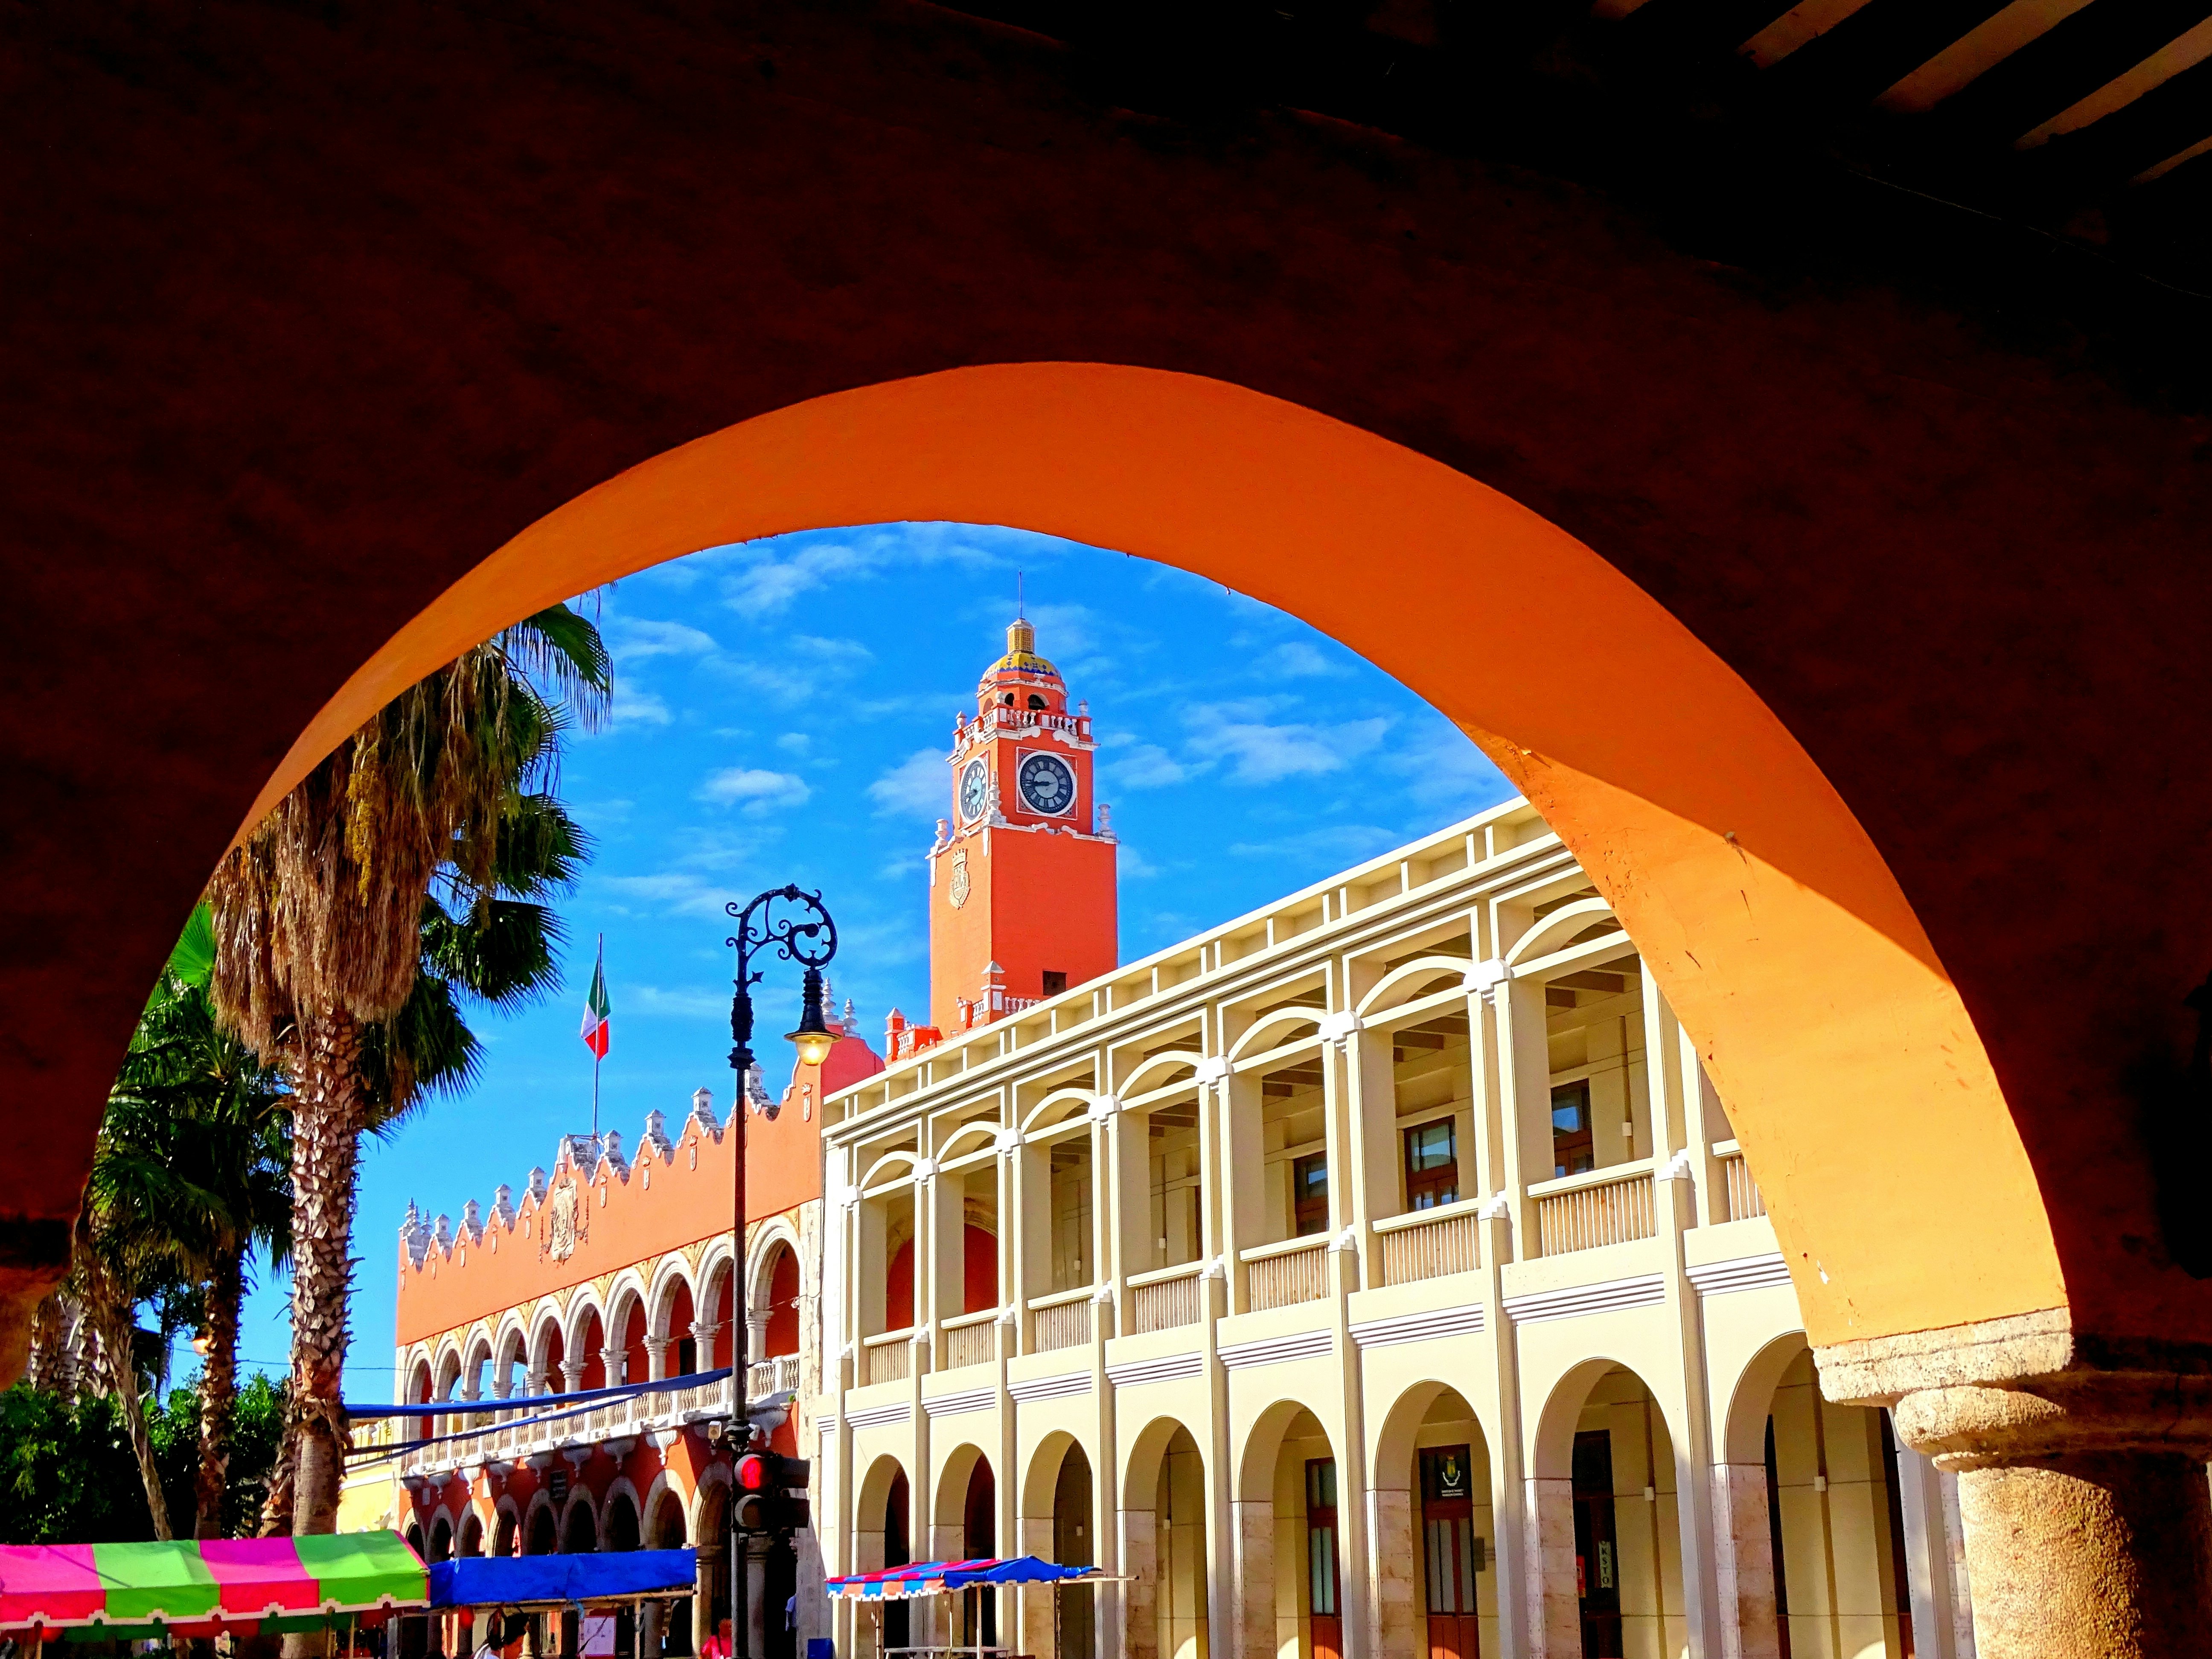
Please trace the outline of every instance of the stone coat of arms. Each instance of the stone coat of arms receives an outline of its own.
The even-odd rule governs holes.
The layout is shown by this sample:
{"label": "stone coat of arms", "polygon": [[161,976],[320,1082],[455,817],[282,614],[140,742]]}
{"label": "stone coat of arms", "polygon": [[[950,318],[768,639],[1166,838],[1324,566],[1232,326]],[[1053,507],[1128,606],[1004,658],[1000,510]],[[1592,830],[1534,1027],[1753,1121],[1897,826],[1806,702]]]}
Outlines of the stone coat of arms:
{"label": "stone coat of arms", "polygon": [[556,1188],[551,1194],[547,1213],[543,1253],[556,1261],[567,1261],[578,1244],[587,1237],[587,1228],[576,1184],[572,1181]]}

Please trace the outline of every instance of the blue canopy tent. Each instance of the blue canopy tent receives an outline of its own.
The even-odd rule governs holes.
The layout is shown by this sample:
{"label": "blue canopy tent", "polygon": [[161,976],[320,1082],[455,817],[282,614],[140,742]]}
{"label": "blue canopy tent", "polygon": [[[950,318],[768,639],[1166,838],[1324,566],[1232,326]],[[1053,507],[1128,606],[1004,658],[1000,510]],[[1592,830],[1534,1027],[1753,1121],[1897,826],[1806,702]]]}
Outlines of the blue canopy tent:
{"label": "blue canopy tent", "polygon": [[431,1611],[489,1607],[520,1609],[616,1603],[643,1598],[692,1593],[696,1577],[696,1551],[686,1548],[513,1557],[472,1557],[440,1562],[428,1568]]}
{"label": "blue canopy tent", "polygon": [[[1056,1657],[1060,1646],[1060,1604],[1057,1592],[1061,1587],[1118,1581],[1094,1566],[1062,1565],[1030,1556],[920,1563],[827,1579],[823,1589],[830,1597],[880,1602],[930,1595],[956,1594],[991,1585],[1032,1583],[1050,1584],[1054,1589],[1054,1641]],[[1006,1651],[977,1647],[944,1646],[929,1649],[890,1650],[891,1653],[986,1656]]]}

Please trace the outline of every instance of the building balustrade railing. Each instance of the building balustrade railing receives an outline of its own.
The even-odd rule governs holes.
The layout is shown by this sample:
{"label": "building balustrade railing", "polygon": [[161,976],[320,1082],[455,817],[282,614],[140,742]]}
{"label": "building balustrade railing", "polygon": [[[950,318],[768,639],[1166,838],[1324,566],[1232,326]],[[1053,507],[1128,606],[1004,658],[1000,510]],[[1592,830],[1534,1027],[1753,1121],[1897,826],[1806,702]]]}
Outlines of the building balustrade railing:
{"label": "building balustrade railing", "polygon": [[[568,1443],[612,1439],[678,1425],[701,1415],[727,1414],[732,1408],[729,1381],[640,1395],[565,1414],[558,1401],[535,1407],[510,1407],[424,1419],[382,1419],[362,1425],[353,1434],[356,1449],[401,1443],[411,1433],[428,1431],[428,1443],[402,1459],[402,1474],[511,1460]],[[780,1386],[796,1387],[797,1356],[764,1362],[770,1367],[788,1363],[792,1381]],[[476,1426],[463,1426],[465,1418]]]}
{"label": "building balustrade railing", "polygon": [[1324,1299],[1328,1294],[1326,1247],[1328,1242],[1327,1234],[1316,1234],[1240,1251],[1238,1259],[1244,1267],[1249,1308],[1255,1312]]}
{"label": "building balustrade railing", "polygon": [[796,1353],[768,1357],[750,1363],[748,1367],[748,1398],[757,1399],[787,1391],[795,1392],[800,1385],[800,1357]]}
{"label": "building balustrade railing", "polygon": [[1130,1277],[1132,1332],[1139,1334],[1199,1324],[1200,1321],[1203,1293],[1202,1263],[1190,1262]]}
{"label": "building balustrade railing", "polygon": [[1726,1201],[1726,1220],[1735,1221],[1766,1215],[1765,1199],[1752,1177],[1744,1158],[1735,1142],[1719,1142],[1713,1148],[1721,1167]]}
{"label": "building balustrade railing", "polygon": [[949,1369],[992,1363],[996,1358],[995,1330],[1000,1311],[994,1308],[941,1322],[945,1340],[945,1367]]}
{"label": "building balustrade railing", "polygon": [[1477,1269],[1481,1264],[1480,1212],[1482,1202],[1479,1198],[1391,1218],[1375,1223],[1380,1256],[1380,1284],[1386,1286],[1414,1282]]}
{"label": "building balustrade railing", "polygon": [[911,1375],[912,1362],[911,1352],[913,1328],[908,1327],[864,1339],[860,1346],[860,1369],[862,1386],[907,1380]]}
{"label": "building balustrade railing", "polygon": [[1044,1352],[1076,1346],[1089,1341],[1091,1334],[1090,1304],[1093,1291],[1089,1285],[1031,1299],[1028,1304],[1034,1319],[1034,1352]]}
{"label": "building balustrade railing", "polygon": [[1648,1159],[1530,1186],[1529,1194],[1535,1199],[1539,1255],[1548,1256],[1656,1237],[1652,1165]]}

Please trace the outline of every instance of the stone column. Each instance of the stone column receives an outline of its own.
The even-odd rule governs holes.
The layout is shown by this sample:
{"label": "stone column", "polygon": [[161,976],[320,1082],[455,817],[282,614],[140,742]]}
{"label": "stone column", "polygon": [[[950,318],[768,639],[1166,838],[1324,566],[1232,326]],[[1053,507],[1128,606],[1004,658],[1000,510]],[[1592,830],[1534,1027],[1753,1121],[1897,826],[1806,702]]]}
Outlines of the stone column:
{"label": "stone column", "polygon": [[1582,1641],[1575,1551],[1572,1484],[1571,1477],[1528,1477],[1525,1510],[1527,1537],[1523,1566],[1532,1659],[1580,1659]]}
{"label": "stone column", "polygon": [[1815,1350],[1824,1395],[1839,1403],[1891,1406],[1898,1437],[1957,1477],[1978,1650],[1982,1659],[2159,1659],[2201,1651],[2212,1593],[2212,1498],[2204,1464],[2212,1453],[2212,1356],[2176,1353],[2158,1344],[2093,1339],[2072,1332],[2065,1309]]}
{"label": "stone column", "polygon": [[1274,1659],[1278,1644],[1274,1511],[1271,1498],[1255,1501],[1238,1499],[1231,1505],[1236,1531],[1236,1580],[1231,1597],[1237,1628],[1233,1659]]}
{"label": "stone column", "polygon": [[714,1369],[714,1342],[721,1328],[720,1322],[696,1320],[690,1328],[695,1344],[695,1364],[700,1372]]}
{"label": "stone column", "polygon": [[[1414,1534],[1414,1495],[1409,1488],[1374,1488],[1370,1489],[1374,1653],[1380,1659],[1413,1659],[1416,1648],[1419,1557]],[[1358,1562],[1346,1562],[1347,1567],[1357,1571]]]}
{"label": "stone column", "polygon": [[567,1392],[574,1392],[580,1389],[586,1362],[580,1358],[563,1360],[561,1369],[565,1381]]}
{"label": "stone column", "polygon": [[1158,1516],[1152,1507],[1119,1510],[1121,1570],[1127,1580],[1121,1586],[1122,1613],[1122,1652],[1127,1659],[1158,1659]]}
{"label": "stone column", "polygon": [[1779,1659],[1780,1652],[1766,1472],[1763,1465],[1716,1465],[1711,1472],[1718,1607],[1724,1659]]}
{"label": "stone column", "polygon": [[646,1343],[648,1376],[647,1381],[662,1381],[667,1378],[667,1359],[672,1343],[665,1338],[658,1340],[648,1337]]}

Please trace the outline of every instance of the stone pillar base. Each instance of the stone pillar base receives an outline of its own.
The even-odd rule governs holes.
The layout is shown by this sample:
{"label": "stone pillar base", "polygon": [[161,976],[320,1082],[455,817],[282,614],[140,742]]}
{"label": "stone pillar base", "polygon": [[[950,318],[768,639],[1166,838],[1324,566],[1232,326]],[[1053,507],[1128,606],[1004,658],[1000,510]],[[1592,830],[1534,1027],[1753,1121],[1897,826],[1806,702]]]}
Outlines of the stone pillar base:
{"label": "stone pillar base", "polygon": [[1889,1406],[1898,1437],[1958,1478],[1977,1649],[1982,1659],[2160,1659],[2212,1650],[2212,1494],[2204,1465],[2212,1453],[2212,1354],[2077,1337],[2063,1309],[1984,1324],[1815,1350],[1824,1394],[1838,1403]]}

